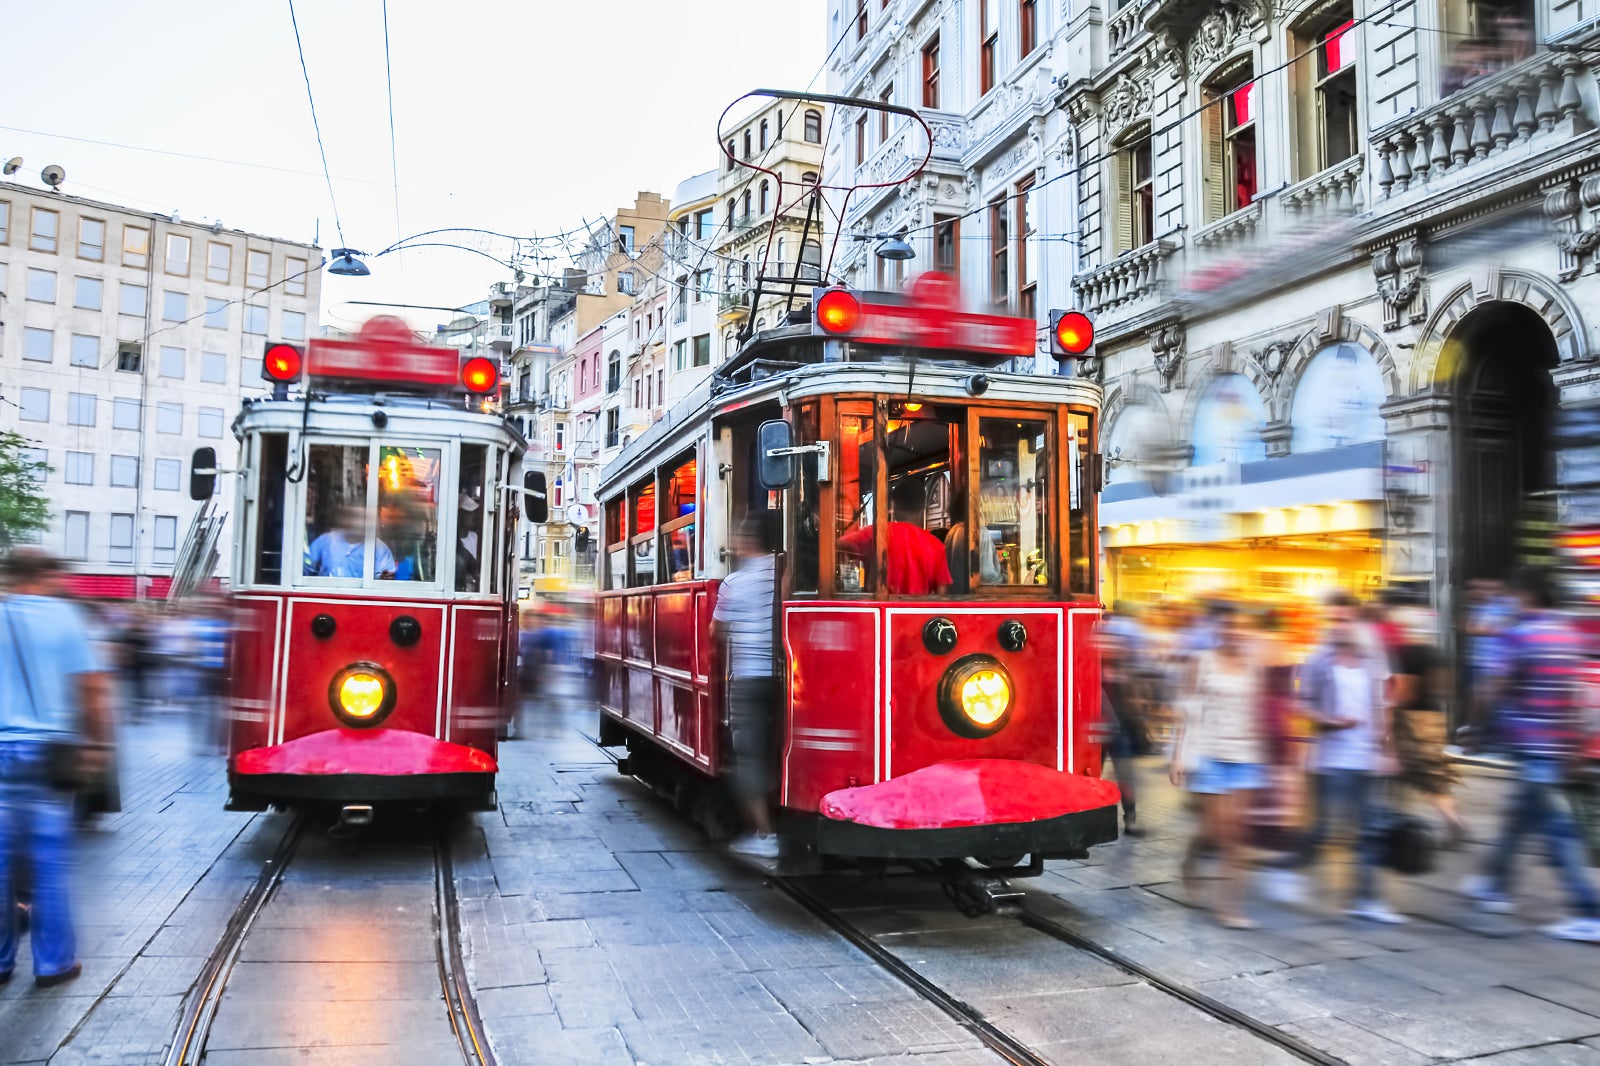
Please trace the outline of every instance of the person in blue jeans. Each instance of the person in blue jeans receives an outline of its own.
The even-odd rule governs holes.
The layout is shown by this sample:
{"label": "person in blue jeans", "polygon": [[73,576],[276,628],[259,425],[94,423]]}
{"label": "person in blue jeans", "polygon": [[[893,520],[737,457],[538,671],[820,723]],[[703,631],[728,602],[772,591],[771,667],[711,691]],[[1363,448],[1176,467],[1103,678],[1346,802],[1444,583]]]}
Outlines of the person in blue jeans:
{"label": "person in blue jeans", "polygon": [[77,607],[59,596],[59,563],[45,553],[22,549],[4,560],[9,592],[0,602],[0,755],[0,975],[0,984],[11,980],[19,950],[14,875],[21,858],[32,870],[32,911],[29,926],[35,984],[49,987],[80,975],[69,903],[72,794],[51,787],[49,752],[51,743],[70,743],[84,775],[104,772],[109,756],[109,707],[107,678],[95,655],[84,619]]}
{"label": "person in blue jeans", "polygon": [[1492,687],[1498,720],[1495,730],[1505,750],[1518,762],[1517,782],[1507,799],[1500,835],[1481,874],[1467,881],[1462,891],[1486,912],[1513,912],[1514,864],[1524,837],[1536,832],[1544,837],[1550,859],[1562,878],[1572,915],[1541,930],[1553,938],[1600,943],[1600,902],[1588,873],[1578,827],[1563,790],[1587,740],[1585,716],[1579,697],[1585,648],[1581,635],[1557,612],[1554,583],[1548,571],[1528,566],[1513,575],[1512,587],[1521,608],[1517,620],[1501,637],[1502,668]]}

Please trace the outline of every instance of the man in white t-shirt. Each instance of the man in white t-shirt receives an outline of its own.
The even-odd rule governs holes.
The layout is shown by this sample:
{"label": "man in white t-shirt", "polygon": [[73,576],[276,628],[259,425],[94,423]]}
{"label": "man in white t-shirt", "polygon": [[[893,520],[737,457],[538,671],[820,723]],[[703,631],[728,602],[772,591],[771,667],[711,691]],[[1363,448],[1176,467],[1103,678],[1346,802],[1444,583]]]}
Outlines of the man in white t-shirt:
{"label": "man in white t-shirt", "polygon": [[1381,860],[1380,793],[1390,734],[1385,690],[1389,674],[1388,663],[1375,636],[1364,631],[1354,599],[1344,595],[1327,605],[1327,639],[1302,667],[1300,691],[1319,733],[1312,765],[1315,817],[1301,865],[1313,863],[1332,826],[1346,830],[1357,838],[1356,892],[1348,915],[1394,925],[1406,920],[1383,903],[1378,894],[1377,873]]}

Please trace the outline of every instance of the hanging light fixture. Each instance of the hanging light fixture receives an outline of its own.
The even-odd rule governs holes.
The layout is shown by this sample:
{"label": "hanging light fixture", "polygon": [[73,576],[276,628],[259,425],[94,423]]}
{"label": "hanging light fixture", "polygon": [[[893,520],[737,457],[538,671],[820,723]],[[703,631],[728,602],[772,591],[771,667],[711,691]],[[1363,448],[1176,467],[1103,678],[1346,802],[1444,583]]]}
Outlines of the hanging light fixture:
{"label": "hanging light fixture", "polygon": [[877,248],[875,253],[879,258],[892,261],[902,261],[909,260],[915,257],[915,249],[899,235],[890,235]]}
{"label": "hanging light fixture", "polygon": [[327,267],[327,272],[332,275],[343,276],[370,276],[370,270],[365,264],[355,257],[358,253],[354,249],[340,248],[331,250],[333,258]]}

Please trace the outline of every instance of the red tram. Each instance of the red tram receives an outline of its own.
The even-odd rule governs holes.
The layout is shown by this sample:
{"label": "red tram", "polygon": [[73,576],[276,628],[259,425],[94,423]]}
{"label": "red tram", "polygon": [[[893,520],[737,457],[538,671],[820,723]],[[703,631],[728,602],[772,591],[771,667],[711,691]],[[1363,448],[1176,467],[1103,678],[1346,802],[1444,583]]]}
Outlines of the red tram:
{"label": "red tram", "polygon": [[[487,809],[494,804],[498,736],[509,705],[516,649],[512,540],[521,492],[505,484],[527,447],[523,438],[496,410],[499,368],[487,358],[466,359],[455,349],[420,346],[402,321],[379,316],[350,341],[312,341],[307,348],[268,345],[263,376],[275,384],[273,398],[246,402],[233,427],[240,444],[233,564],[233,639],[228,766],[229,810],[331,804],[352,820],[369,819],[374,802],[449,803]],[[197,453],[191,494],[202,500],[213,493],[215,459],[205,448]],[[530,497],[529,510],[541,521],[542,493]]]}
{"label": "red tram", "polygon": [[[779,835],[786,853],[938,869],[1038,873],[1046,857],[1069,856],[1117,837],[1116,788],[1098,778],[1101,756],[1089,730],[1100,712],[1099,666],[1090,633],[1099,616],[1095,501],[1100,388],[1083,378],[997,372],[999,362],[1036,350],[1034,321],[958,311],[952,282],[926,274],[907,295],[821,290],[813,322],[760,332],[707,384],[625,449],[603,476],[604,560],[596,608],[602,744],[627,746],[623,767],[713,818],[717,783],[728,771],[722,666],[710,624],[720,580],[731,570],[730,535],[752,511],[774,511],[783,530],[774,624],[781,708],[774,762]],[[892,520],[912,522],[943,543],[953,582],[929,595],[900,594],[887,555]]]}

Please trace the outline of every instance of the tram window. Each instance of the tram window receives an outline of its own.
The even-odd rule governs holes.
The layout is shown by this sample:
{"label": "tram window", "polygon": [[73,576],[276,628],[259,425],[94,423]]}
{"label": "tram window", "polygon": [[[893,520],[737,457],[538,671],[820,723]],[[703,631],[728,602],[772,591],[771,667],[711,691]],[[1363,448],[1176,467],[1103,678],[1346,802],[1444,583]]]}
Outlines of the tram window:
{"label": "tram window", "polygon": [[838,545],[837,588],[840,593],[859,593],[869,591],[868,573],[876,551],[872,546],[873,508],[876,480],[877,454],[874,417],[870,402],[840,402],[839,407],[839,470],[835,511],[836,527],[834,534]]}
{"label": "tram window", "polygon": [[[792,489],[794,500],[794,534],[790,571],[794,590],[800,592],[815,592],[819,590],[820,506],[818,474],[818,456],[810,454],[800,456],[799,476]],[[802,445],[815,443],[819,438],[819,411],[817,403],[805,403],[796,408],[794,419],[796,443]]]}
{"label": "tram window", "polygon": [[255,580],[259,585],[282,585],[283,557],[284,507],[287,490],[286,468],[287,454],[287,434],[262,434],[258,443],[259,454],[258,475],[260,479],[255,503]]}
{"label": "tram window", "polygon": [[308,447],[306,487],[305,546],[302,575],[316,578],[361,579],[369,572],[377,578],[393,577],[395,562],[388,545],[378,539],[375,552],[368,551],[368,543],[372,536],[367,503],[369,448],[365,446],[314,444]]}
{"label": "tram window", "polygon": [[607,568],[606,588],[615,590],[627,587],[628,561],[624,500],[621,496],[605,503],[605,541],[607,549]]}
{"label": "tram window", "polygon": [[487,465],[487,445],[461,444],[460,449],[459,484],[456,519],[454,563],[454,589],[461,592],[478,592],[481,584],[484,535],[483,527],[485,480]]}
{"label": "tram window", "polygon": [[1045,585],[1051,583],[1048,528],[1051,477],[1047,428],[1044,421],[984,418],[980,420],[978,524],[976,581],[985,585]]}
{"label": "tram window", "polygon": [[696,521],[697,463],[694,452],[680,456],[663,474],[663,493],[666,503],[661,523],[661,540],[667,580],[675,582],[692,580],[694,570],[694,548]]}
{"label": "tram window", "polygon": [[1091,478],[1091,461],[1095,451],[1090,414],[1075,411],[1068,414],[1068,440],[1063,452],[1067,457],[1070,494],[1068,505],[1068,535],[1062,550],[1069,581],[1069,591],[1076,594],[1093,594],[1095,590],[1093,563],[1093,540],[1089,504],[1094,489]]}
{"label": "tram window", "polygon": [[437,547],[443,462],[441,449],[385,444],[379,448],[378,469],[378,526],[380,542],[388,545],[395,559],[393,578],[398,581],[438,582]]}
{"label": "tram window", "polygon": [[657,524],[656,504],[657,498],[654,478],[634,485],[629,492],[629,501],[632,514],[631,571],[626,587],[639,587],[654,584],[658,580],[656,561],[657,557],[655,532]]}

